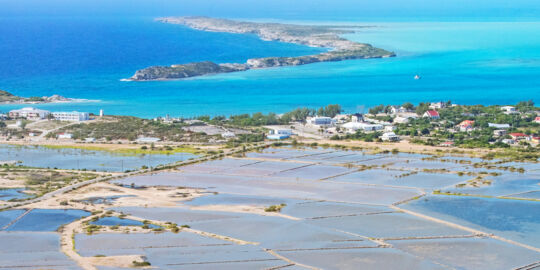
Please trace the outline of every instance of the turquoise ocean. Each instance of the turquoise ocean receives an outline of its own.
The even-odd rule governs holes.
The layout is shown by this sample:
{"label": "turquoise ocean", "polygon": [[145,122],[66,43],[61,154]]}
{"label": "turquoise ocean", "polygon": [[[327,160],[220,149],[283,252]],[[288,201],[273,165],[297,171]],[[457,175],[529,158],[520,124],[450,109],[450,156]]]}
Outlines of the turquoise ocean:
{"label": "turquoise ocean", "polygon": [[[387,22],[383,20],[363,22],[359,19],[315,21],[268,19],[275,21],[298,23],[369,26],[345,37],[396,52],[396,58],[359,60],[257,70],[172,81],[136,82],[120,81],[129,77],[138,69],[153,65],[166,65],[208,60],[218,62],[245,62],[248,58],[271,56],[291,56],[318,53],[323,49],[283,43],[258,40],[257,36],[197,31],[182,26],[159,23],[147,16],[113,17],[39,16],[31,17],[0,17],[0,88],[21,96],[38,96],[58,94],[68,97],[95,100],[91,102],[35,105],[50,110],[75,110],[96,113],[102,108],[106,114],[129,115],[151,118],[166,115],[188,117],[199,115],[225,115],[259,112],[285,112],[300,106],[316,107],[332,103],[340,103],[347,112],[361,112],[372,106],[380,104],[400,104],[407,101],[413,102],[450,100],[458,104],[513,104],[523,100],[540,101],[540,22],[493,21],[455,22],[424,21],[420,22]],[[22,105],[0,105],[0,111],[9,111]],[[421,76],[421,81],[412,79],[417,73]],[[255,18],[239,18],[247,20],[263,20]]]}

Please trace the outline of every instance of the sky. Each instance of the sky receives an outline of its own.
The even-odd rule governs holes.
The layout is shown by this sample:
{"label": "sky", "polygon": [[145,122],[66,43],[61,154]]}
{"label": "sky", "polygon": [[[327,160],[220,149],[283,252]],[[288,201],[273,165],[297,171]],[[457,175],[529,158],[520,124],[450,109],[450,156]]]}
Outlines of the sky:
{"label": "sky", "polygon": [[529,20],[536,21],[540,19],[540,0],[0,0],[0,16],[162,16],[185,15],[200,15],[239,18],[265,18],[317,20],[365,20],[387,18],[391,20],[398,20],[402,18],[409,20],[450,20],[455,19],[520,20]]}

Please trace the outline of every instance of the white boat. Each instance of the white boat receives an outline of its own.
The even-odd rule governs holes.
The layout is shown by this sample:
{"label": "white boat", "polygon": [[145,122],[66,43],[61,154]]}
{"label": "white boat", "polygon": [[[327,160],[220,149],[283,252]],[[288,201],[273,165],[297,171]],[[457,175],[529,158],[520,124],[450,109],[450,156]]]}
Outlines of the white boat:
{"label": "white boat", "polygon": [[421,78],[418,74],[416,75],[415,75],[414,79],[417,80],[421,79]]}

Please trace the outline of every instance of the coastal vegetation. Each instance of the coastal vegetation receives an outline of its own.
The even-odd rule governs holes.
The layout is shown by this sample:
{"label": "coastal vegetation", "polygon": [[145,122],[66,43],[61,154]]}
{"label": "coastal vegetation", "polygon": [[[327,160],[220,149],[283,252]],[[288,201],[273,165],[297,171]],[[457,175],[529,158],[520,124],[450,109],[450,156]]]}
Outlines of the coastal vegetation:
{"label": "coastal vegetation", "polygon": [[95,146],[97,145],[81,144],[77,144],[73,145],[39,145],[42,147],[53,149],[64,149],[68,148],[73,149],[78,149],[94,151],[104,151],[120,155],[127,156],[132,156],[144,154],[158,154],[167,155],[179,153],[202,154],[206,151],[201,149],[186,145],[180,146],[154,146],[150,145],[150,147],[144,146],[137,148],[130,147],[126,146],[125,148],[119,147],[112,148],[103,145]]}
{"label": "coastal vegetation", "polygon": [[269,206],[264,209],[265,212],[281,212],[281,210],[287,205],[283,203],[278,205],[273,205]]}
{"label": "coastal vegetation", "polygon": [[[76,183],[94,179],[100,176],[99,174],[90,172],[81,172],[62,170],[46,169],[4,164],[3,166],[0,166],[0,178],[4,179],[13,186],[24,187],[24,192],[30,196],[26,198],[39,197],[45,194],[59,189],[66,186]],[[21,199],[13,199],[13,201],[17,201]]]}
{"label": "coastal vegetation", "polygon": [[212,139],[219,139],[220,135],[210,135],[200,132],[194,132],[183,129],[189,125],[182,123],[171,123],[169,124],[151,120],[128,116],[108,116],[99,121],[90,123],[82,123],[69,126],[47,134],[47,138],[56,138],[61,133],[71,133],[73,139],[95,138],[97,140],[103,139],[107,141],[118,140],[123,140],[134,141],[141,137],[155,137],[163,140],[175,142],[207,142]]}
{"label": "coastal vegetation", "polygon": [[308,117],[321,116],[334,117],[343,111],[341,105],[337,104],[331,104],[318,108],[319,109],[305,107],[301,107],[285,113],[281,115],[271,112],[265,115],[266,114],[261,113],[233,115],[229,117],[221,116],[216,116],[212,117],[208,116],[199,116],[197,119],[213,125],[228,125],[242,127],[270,125],[287,125],[294,121],[297,122],[305,122]]}

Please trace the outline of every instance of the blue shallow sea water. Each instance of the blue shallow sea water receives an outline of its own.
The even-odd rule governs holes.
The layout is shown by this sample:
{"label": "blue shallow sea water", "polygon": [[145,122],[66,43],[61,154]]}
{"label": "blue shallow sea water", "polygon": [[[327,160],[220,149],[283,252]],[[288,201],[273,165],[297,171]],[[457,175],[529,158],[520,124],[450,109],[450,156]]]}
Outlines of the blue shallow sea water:
{"label": "blue shallow sea water", "polygon": [[[364,28],[346,37],[397,52],[397,58],[357,60],[258,70],[174,81],[126,82],[119,79],[130,77],[138,69],[153,65],[166,65],[207,60],[219,62],[244,62],[247,58],[273,56],[289,56],[319,53],[321,49],[283,43],[262,41],[252,35],[202,32],[175,25],[162,24],[149,17],[32,17],[0,17],[0,88],[22,96],[30,96],[59,94],[68,97],[101,100],[97,102],[62,104],[46,104],[36,106],[52,110],[76,110],[96,113],[103,108],[105,113],[151,117],[168,114],[172,116],[219,115],[256,112],[284,112],[300,106],[318,106],[334,103],[342,104],[348,113],[379,104],[447,100],[462,104],[509,104],[531,99],[540,103],[540,34],[540,22],[412,22],[394,23],[374,22],[353,24],[376,26],[371,28]],[[1,105],[0,111],[8,111],[21,105]],[[422,80],[413,80],[415,74],[422,76]]]}

